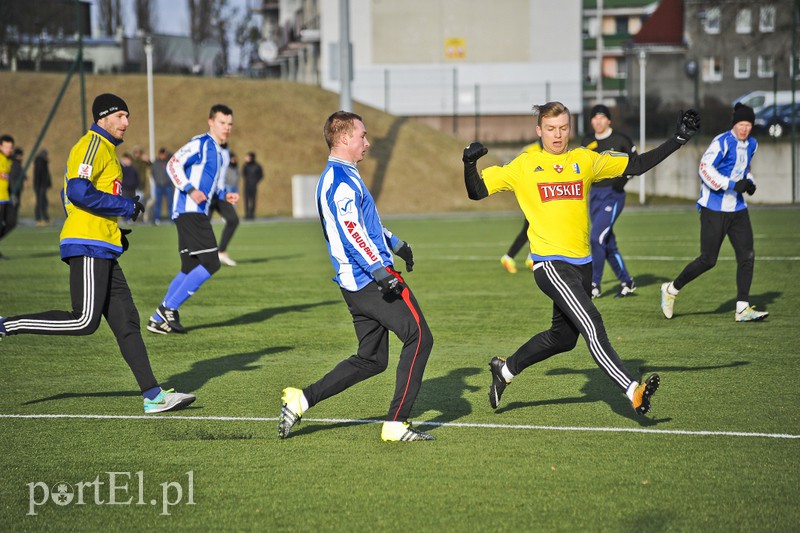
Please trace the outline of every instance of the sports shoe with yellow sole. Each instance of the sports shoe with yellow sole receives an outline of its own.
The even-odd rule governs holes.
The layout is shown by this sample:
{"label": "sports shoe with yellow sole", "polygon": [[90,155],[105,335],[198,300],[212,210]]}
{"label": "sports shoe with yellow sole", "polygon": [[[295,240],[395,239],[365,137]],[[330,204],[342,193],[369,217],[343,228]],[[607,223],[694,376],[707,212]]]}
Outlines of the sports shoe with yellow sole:
{"label": "sports shoe with yellow sole", "polygon": [[764,319],[768,316],[769,312],[756,311],[753,306],[749,306],[741,312],[735,312],[735,321],[739,322],[760,321]]}
{"label": "sports shoe with yellow sole", "polygon": [[531,259],[529,255],[525,262],[526,268],[532,271],[533,271],[534,262],[532,258]]}
{"label": "sports shoe with yellow sole", "polygon": [[660,378],[658,374],[653,374],[643,381],[635,388],[632,403],[632,405],[637,414],[644,415],[650,411],[650,402],[652,397],[660,386]]}
{"label": "sports shoe with yellow sole", "polygon": [[507,255],[501,256],[501,263],[506,269],[509,273],[513,274],[517,273],[517,269],[515,261],[513,258]]}
{"label": "sports shoe with yellow sole", "polygon": [[436,440],[433,435],[415,429],[409,422],[388,421],[383,423],[381,434],[381,439],[386,442],[400,442],[419,441]]}
{"label": "sports shoe with yellow sole", "polygon": [[661,309],[664,315],[667,319],[671,319],[673,316],[673,309],[675,300],[675,296],[668,292],[668,288],[671,282],[666,282],[661,285]]}
{"label": "sports shoe with yellow sole", "polygon": [[303,390],[290,387],[282,390],[282,406],[278,424],[278,434],[279,438],[287,438],[293,426],[300,423],[303,412],[302,402]]}

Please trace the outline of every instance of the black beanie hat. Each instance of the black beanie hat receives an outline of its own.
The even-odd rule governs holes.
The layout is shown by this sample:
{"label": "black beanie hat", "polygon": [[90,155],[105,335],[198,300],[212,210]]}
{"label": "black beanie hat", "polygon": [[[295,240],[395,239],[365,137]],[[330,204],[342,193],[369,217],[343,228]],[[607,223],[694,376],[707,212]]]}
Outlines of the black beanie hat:
{"label": "black beanie hat", "polygon": [[92,106],[92,113],[95,124],[99,119],[120,111],[128,112],[128,107],[124,100],[118,96],[110,93],[105,93],[96,97]]}
{"label": "black beanie hat", "polygon": [[741,103],[737,102],[734,107],[732,118],[732,126],[742,121],[746,121],[751,123],[751,125],[754,124],[755,119],[755,115],[754,110],[750,107]]}
{"label": "black beanie hat", "polygon": [[610,111],[608,107],[602,104],[599,104],[594,106],[591,110],[590,115],[590,119],[599,114],[603,115],[610,119],[611,115]]}

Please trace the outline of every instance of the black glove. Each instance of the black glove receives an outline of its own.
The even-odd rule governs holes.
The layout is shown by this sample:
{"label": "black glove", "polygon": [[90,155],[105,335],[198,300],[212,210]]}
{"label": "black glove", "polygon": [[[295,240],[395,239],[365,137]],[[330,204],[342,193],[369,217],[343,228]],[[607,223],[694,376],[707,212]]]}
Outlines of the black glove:
{"label": "black glove", "polygon": [[121,243],[123,251],[124,252],[128,250],[129,246],[129,242],[127,238],[127,235],[131,233],[133,229],[124,229],[120,228],[121,234]]}
{"label": "black glove", "polygon": [[488,153],[488,150],[485,146],[478,142],[473,142],[465,148],[463,153],[462,160],[464,164],[469,165],[474,165],[478,159],[482,157]]}
{"label": "black glove", "polygon": [[382,293],[387,296],[394,295],[400,295],[407,286],[399,273],[390,267],[381,267],[372,272],[372,274]]}
{"label": "black glove", "polygon": [[690,109],[684,113],[681,109],[674,139],[680,144],[684,145],[695,135],[700,128],[700,115],[695,109]]}
{"label": "black glove", "polygon": [[133,198],[134,205],[134,209],[132,214],[130,218],[132,221],[136,221],[139,216],[145,209],[144,205],[139,201],[140,198],[139,194]]}
{"label": "black glove", "polygon": [[751,180],[746,178],[736,182],[734,186],[734,190],[739,193],[744,194],[746,191],[750,196],[755,192],[756,188],[755,183]]}
{"label": "black glove", "polygon": [[398,256],[405,261],[407,271],[409,272],[413,271],[414,261],[413,252],[411,247],[408,243],[404,241],[400,241],[394,252]]}

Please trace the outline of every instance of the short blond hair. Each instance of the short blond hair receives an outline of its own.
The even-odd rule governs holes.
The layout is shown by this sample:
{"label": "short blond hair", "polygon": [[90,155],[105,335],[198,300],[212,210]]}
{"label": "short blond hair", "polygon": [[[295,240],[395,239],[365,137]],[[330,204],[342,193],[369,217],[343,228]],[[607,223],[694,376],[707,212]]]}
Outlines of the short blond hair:
{"label": "short blond hair", "polygon": [[543,117],[544,118],[557,117],[564,113],[570,115],[570,111],[565,105],[560,102],[555,101],[540,105],[534,105],[532,108],[534,116],[537,117],[537,125],[541,127]]}
{"label": "short blond hair", "polygon": [[363,122],[362,117],[355,113],[340,110],[329,116],[323,128],[323,132],[325,140],[329,149],[333,147],[339,136],[343,133],[349,134],[352,133],[354,126],[354,121],[358,120]]}

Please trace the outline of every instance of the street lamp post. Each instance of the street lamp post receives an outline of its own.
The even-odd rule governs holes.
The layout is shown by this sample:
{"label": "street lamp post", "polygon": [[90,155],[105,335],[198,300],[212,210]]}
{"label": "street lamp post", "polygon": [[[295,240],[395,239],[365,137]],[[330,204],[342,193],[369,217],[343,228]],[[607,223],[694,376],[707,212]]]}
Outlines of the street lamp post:
{"label": "street lamp post", "polygon": [[151,162],[155,160],[154,122],[153,84],[153,70],[152,66],[153,52],[153,47],[150,36],[147,36],[145,40],[144,49],[146,57],[147,77],[148,103],[149,140],[149,157]]}

